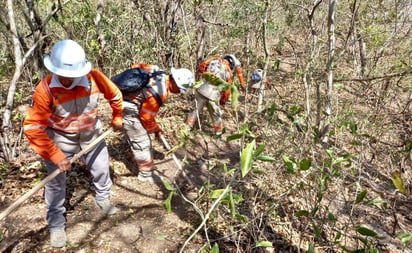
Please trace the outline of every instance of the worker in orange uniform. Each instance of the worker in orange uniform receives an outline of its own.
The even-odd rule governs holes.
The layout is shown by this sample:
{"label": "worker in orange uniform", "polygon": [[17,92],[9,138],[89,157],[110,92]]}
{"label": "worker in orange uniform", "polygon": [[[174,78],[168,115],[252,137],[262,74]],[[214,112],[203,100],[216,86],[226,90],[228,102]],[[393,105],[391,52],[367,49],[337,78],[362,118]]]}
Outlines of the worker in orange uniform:
{"label": "worker in orange uniform", "polygon": [[[122,129],[122,93],[110,79],[97,69],[92,69],[91,63],[86,59],[84,50],[78,43],[72,40],[61,40],[54,45],[50,53],[44,57],[44,65],[51,73],[42,79],[35,89],[33,96],[33,103],[26,116],[24,123],[24,133],[30,145],[44,160],[47,167],[47,175],[52,174],[57,168],[62,172],[45,185],[45,199],[47,206],[47,220],[50,233],[51,247],[64,247],[66,243],[65,222],[66,224],[64,203],[66,195],[66,172],[71,169],[70,159],[77,153],[95,140],[103,132],[102,125],[98,117],[98,108],[99,94],[102,93],[112,108],[112,116],[111,125],[115,130]],[[110,216],[119,210],[111,203],[110,198],[112,182],[109,170],[109,157],[108,150],[103,140],[89,152],[82,157],[93,178],[92,180],[95,190],[95,205]]]}
{"label": "worker in orange uniform", "polygon": [[[221,57],[225,60],[225,64],[229,64],[228,65],[232,73],[232,78],[227,83],[232,84],[234,78],[236,75],[238,79],[242,89],[243,90],[245,91],[246,87],[246,81],[243,74],[243,70],[241,66],[241,62],[232,54],[228,54]],[[221,92],[220,105],[224,105],[231,100],[231,95],[230,88],[226,90]]]}
{"label": "worker in orange uniform", "polygon": [[[219,105],[225,105],[230,99],[231,93],[229,88],[223,91],[219,91],[215,85],[210,83],[203,79],[203,84],[198,88],[195,97],[195,101],[194,110],[191,111],[188,116],[186,122],[190,130],[192,129],[203,109],[205,105],[213,121],[213,131],[216,136],[222,136],[223,124],[221,117],[223,113]],[[243,70],[240,62],[234,55],[230,54],[229,55],[219,56],[211,56],[199,64],[198,69],[198,73],[201,77],[203,73],[207,72],[211,73],[227,82],[229,84],[233,84],[233,79],[235,74],[238,76],[242,89],[245,90],[246,84],[243,74]]]}
{"label": "worker in orange uniform", "polygon": [[[226,69],[231,72],[231,73],[227,80],[226,79],[227,83],[232,84],[235,76],[237,76],[239,80],[242,90],[245,90],[246,86],[246,81],[243,74],[243,70],[241,66],[241,62],[232,54],[225,54],[227,55],[220,56],[216,55],[210,56],[200,63],[197,70],[199,75],[200,75],[207,71],[207,69],[211,61],[216,60],[222,61]],[[219,104],[224,105],[230,101],[230,89],[221,92]]]}
{"label": "worker in orange uniform", "polygon": [[[194,83],[194,75],[189,69],[183,68],[171,68],[170,74],[163,73],[150,78],[149,82],[151,89],[146,88],[130,93],[124,94],[124,131],[130,146],[139,171],[138,178],[139,181],[152,183],[161,181],[163,179],[154,171],[154,165],[151,140],[149,134],[154,134],[158,140],[163,133],[155,118],[158,113],[161,106],[166,100],[170,93],[186,93]],[[139,68],[151,73],[160,71],[157,65],[141,63],[136,63],[130,68]],[[160,98],[159,102],[156,97]]]}

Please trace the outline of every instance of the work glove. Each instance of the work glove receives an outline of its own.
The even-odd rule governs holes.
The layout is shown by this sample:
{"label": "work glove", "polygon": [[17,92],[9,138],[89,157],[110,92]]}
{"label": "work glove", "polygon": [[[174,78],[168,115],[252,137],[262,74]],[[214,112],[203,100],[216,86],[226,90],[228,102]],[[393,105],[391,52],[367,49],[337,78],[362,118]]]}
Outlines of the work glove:
{"label": "work glove", "polygon": [[71,168],[71,163],[69,159],[66,158],[64,159],[59,162],[58,162],[57,166],[60,171],[63,172],[69,171]]}
{"label": "work glove", "polygon": [[117,118],[113,118],[111,124],[112,127],[114,131],[118,131],[122,129],[123,125],[123,121],[122,118],[116,117]]}

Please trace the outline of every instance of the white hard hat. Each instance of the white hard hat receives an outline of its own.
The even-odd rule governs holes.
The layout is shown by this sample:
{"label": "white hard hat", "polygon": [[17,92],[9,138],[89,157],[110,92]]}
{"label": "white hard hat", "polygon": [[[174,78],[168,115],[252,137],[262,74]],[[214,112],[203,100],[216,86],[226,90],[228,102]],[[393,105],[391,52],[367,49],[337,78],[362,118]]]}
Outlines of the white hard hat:
{"label": "white hard hat", "polygon": [[84,50],[78,43],[72,40],[63,40],[56,43],[53,47],[50,53],[44,57],[43,61],[46,68],[53,73],[60,76],[74,78],[83,76],[89,73],[91,69],[91,63],[86,59]]}
{"label": "white hard hat", "polygon": [[190,70],[185,68],[181,68],[177,69],[172,67],[171,70],[171,74],[176,83],[180,90],[180,92],[184,93],[188,91],[192,86],[194,82],[194,74]]}

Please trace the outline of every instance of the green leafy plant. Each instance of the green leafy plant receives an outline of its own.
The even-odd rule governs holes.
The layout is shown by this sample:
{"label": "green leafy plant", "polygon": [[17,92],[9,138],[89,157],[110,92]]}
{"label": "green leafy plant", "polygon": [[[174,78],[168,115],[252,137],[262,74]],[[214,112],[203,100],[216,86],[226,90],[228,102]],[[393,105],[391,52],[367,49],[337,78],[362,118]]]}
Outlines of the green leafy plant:
{"label": "green leafy plant", "polygon": [[360,240],[364,245],[364,248],[357,249],[353,252],[369,252],[378,253],[379,251],[378,249],[374,247],[372,242],[368,239],[371,238],[379,238],[379,237],[378,233],[371,229],[364,226],[356,226],[355,228],[356,232],[365,237],[361,237]]}
{"label": "green leafy plant", "polygon": [[172,206],[171,202],[173,197],[176,193],[177,189],[171,185],[168,181],[164,180],[163,183],[163,184],[165,187],[169,192],[168,196],[164,202],[164,205],[168,213],[171,213],[172,211]]}
{"label": "green leafy plant", "polygon": [[392,182],[393,184],[401,193],[406,195],[407,193],[404,182],[402,178],[401,173],[398,171],[396,171],[392,173]]}
{"label": "green leafy plant", "polygon": [[312,162],[313,161],[309,158],[304,158],[300,161],[296,161],[295,159],[290,157],[286,155],[282,155],[282,159],[287,169],[287,173],[291,174],[295,174],[300,171],[305,171],[310,169]]}
{"label": "green leafy plant", "polygon": [[400,239],[405,246],[410,242],[412,241],[412,234],[410,233],[400,233],[395,236]]}

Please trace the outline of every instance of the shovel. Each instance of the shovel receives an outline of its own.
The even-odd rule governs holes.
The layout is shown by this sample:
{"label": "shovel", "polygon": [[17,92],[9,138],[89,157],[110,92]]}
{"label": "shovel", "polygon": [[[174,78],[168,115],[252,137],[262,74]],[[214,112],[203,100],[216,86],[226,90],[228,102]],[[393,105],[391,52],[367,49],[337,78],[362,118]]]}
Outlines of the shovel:
{"label": "shovel", "polygon": [[[62,172],[58,169],[56,169],[53,173],[49,175],[45,178],[37,185],[18,199],[11,205],[0,214],[0,221],[7,216],[15,209],[18,207],[25,201],[44,186],[50,181],[56,177],[56,176]],[[106,137],[114,131],[110,128],[102,134],[92,142],[85,148],[78,153],[73,156],[70,161],[72,163],[88,152],[104,139]]]}

